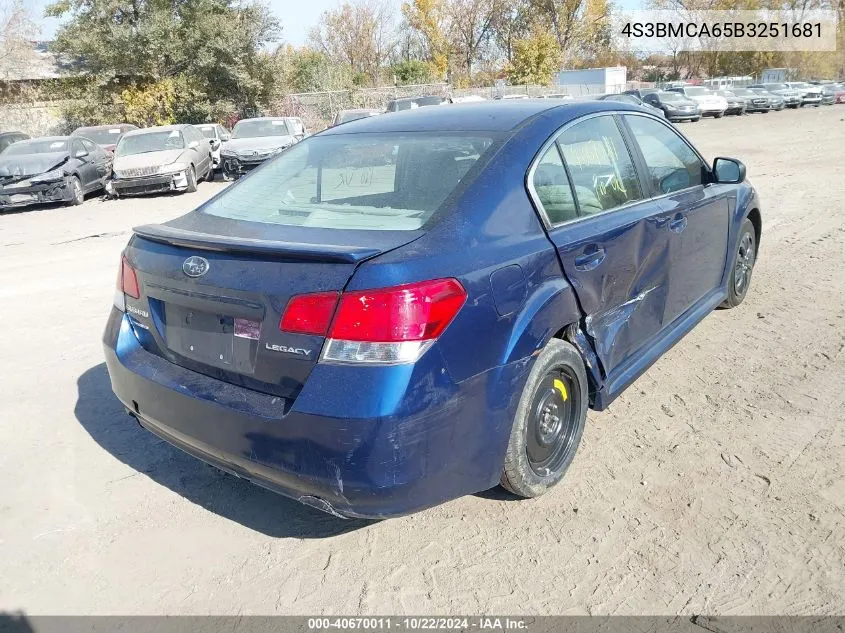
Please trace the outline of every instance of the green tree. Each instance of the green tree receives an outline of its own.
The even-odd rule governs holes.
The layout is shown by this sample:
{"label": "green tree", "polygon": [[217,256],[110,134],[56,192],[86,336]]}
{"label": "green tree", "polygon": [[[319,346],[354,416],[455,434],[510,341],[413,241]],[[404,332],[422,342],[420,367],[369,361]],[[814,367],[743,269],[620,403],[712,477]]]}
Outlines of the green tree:
{"label": "green tree", "polygon": [[398,84],[403,85],[428,83],[431,80],[429,64],[420,60],[410,60],[397,63],[391,68]]}
{"label": "green tree", "polygon": [[524,39],[516,40],[513,45],[513,53],[512,60],[507,68],[508,78],[511,84],[551,85],[554,74],[560,69],[561,51],[556,37],[547,29],[535,26],[530,36]]}
{"label": "green tree", "polygon": [[214,114],[217,103],[229,104],[238,109],[252,107],[268,98],[273,86],[272,60],[264,48],[280,34],[280,26],[267,7],[257,1],[237,3],[233,0],[59,0],[47,8],[47,15],[65,20],[53,45],[55,51],[82,61],[90,79],[75,96],[85,102],[108,100],[120,105],[123,93],[139,95],[146,91],[155,96],[169,78],[199,106],[175,103],[172,114],[177,120]]}

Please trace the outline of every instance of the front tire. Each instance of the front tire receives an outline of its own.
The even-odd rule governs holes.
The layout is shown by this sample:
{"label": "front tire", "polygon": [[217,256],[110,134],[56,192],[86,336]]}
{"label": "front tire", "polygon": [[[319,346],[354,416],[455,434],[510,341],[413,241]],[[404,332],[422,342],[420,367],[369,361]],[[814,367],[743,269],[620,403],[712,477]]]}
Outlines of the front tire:
{"label": "front tire", "polygon": [[503,487],[520,497],[529,498],[541,495],[561,480],[573,459],[582,435],[586,420],[588,401],[587,378],[582,357],[570,343],[552,338],[537,358],[521,395],[510,437],[500,482]]}
{"label": "front tire", "polygon": [[82,187],[81,182],[78,177],[74,176],[70,177],[71,198],[67,203],[68,206],[78,206],[84,203],[84,191]]}
{"label": "front tire", "polygon": [[720,306],[726,308],[734,308],[742,303],[747,293],[750,283],[754,265],[756,261],[757,249],[756,234],[753,224],[747,217],[742,226],[729,280],[728,297]]}
{"label": "front tire", "polygon": [[720,112],[718,113],[714,113],[714,118],[718,119],[723,117],[724,116],[724,112]]}
{"label": "front tire", "polygon": [[194,166],[192,165],[189,169],[186,175],[187,185],[185,191],[189,193],[197,192],[197,178]]}

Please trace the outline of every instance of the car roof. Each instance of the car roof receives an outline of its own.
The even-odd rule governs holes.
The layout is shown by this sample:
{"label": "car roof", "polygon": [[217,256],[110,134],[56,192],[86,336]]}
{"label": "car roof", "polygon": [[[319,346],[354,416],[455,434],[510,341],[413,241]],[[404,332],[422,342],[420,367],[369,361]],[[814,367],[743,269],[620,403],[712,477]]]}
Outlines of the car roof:
{"label": "car roof", "polygon": [[263,121],[282,120],[295,119],[299,117],[279,116],[266,116],[264,117],[254,117],[241,119],[235,124],[250,121]]}
{"label": "car roof", "polygon": [[124,135],[124,138],[134,136],[142,135],[146,133],[157,132],[171,131],[175,130],[180,131],[192,126],[188,124],[173,124],[175,125],[157,126],[127,131]]}
{"label": "car roof", "polygon": [[117,128],[126,128],[137,129],[137,127],[131,124],[123,123],[116,123],[112,124],[107,124],[91,126],[81,126],[76,129],[75,132],[82,130],[103,130]]}
{"label": "car roof", "polygon": [[542,113],[552,110],[559,110],[567,120],[592,112],[620,109],[642,110],[635,106],[613,101],[556,101],[545,99],[525,99],[521,100],[497,100],[462,104],[458,107],[449,105],[408,110],[357,120],[320,132],[319,135],[390,132],[437,131],[507,131],[512,130]]}
{"label": "car roof", "polygon": [[65,141],[69,141],[74,137],[68,136],[50,136],[48,137],[40,137],[34,138],[24,139],[24,141],[47,141],[52,142]]}

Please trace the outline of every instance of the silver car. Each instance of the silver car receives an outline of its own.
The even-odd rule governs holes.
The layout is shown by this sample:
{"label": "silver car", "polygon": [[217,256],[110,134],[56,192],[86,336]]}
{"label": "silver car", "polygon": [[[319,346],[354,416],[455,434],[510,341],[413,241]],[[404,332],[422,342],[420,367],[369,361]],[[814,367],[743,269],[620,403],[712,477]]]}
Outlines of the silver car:
{"label": "silver car", "polygon": [[237,178],[258,166],[271,157],[304,138],[307,132],[300,119],[293,117],[262,117],[241,120],[233,128],[231,138],[221,149],[221,161],[224,178],[229,179]]}
{"label": "silver car", "polygon": [[170,191],[191,192],[196,191],[198,181],[213,178],[212,148],[199,130],[191,125],[183,124],[142,129],[125,133],[116,146],[113,167],[113,179],[107,184],[106,191],[113,196],[138,195]]}

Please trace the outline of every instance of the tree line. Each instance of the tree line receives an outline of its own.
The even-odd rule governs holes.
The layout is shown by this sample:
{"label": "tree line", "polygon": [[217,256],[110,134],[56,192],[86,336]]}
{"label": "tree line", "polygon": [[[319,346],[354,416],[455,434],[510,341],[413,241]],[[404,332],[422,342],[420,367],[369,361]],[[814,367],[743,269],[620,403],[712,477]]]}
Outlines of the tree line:
{"label": "tree line", "polygon": [[[76,68],[69,78],[44,84],[51,97],[64,100],[64,115],[69,125],[121,120],[142,125],[220,120],[255,113],[287,94],[377,86],[447,82],[455,87],[488,86],[501,79],[514,84],[548,85],[559,69],[627,65],[630,79],[657,81],[719,75],[754,75],[768,67],[793,67],[807,77],[845,77],[845,0],[646,0],[648,8],[682,7],[688,9],[831,8],[840,12],[839,47],[836,53],[735,53],[670,51],[640,56],[611,47],[611,0],[406,0],[401,6],[390,0],[340,0],[336,8],[324,12],[301,48],[284,43],[283,25],[262,0],[57,0],[47,7],[47,15],[63,20],[51,49]],[[0,83],[5,65],[25,54],[35,25],[22,0],[0,0]]]}

